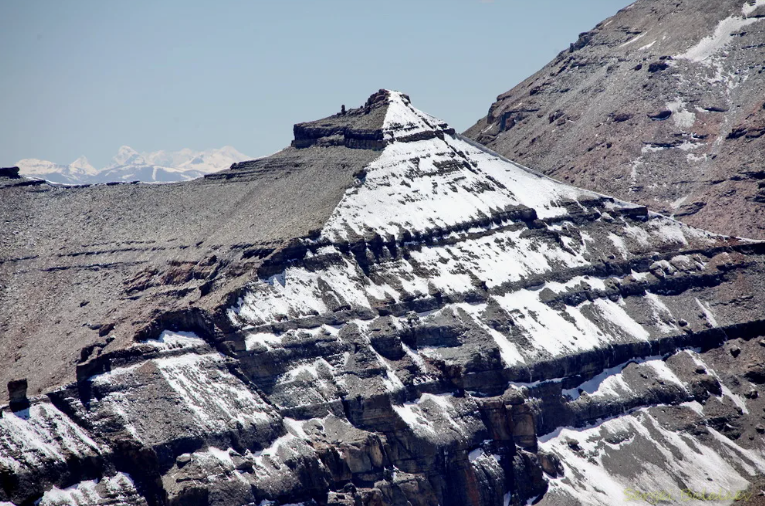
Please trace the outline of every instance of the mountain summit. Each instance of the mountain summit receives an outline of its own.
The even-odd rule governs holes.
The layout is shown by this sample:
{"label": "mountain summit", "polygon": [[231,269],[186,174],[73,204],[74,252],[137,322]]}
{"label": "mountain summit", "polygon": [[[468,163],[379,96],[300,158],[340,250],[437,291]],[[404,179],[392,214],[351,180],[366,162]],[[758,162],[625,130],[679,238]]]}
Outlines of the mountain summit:
{"label": "mountain summit", "polygon": [[765,169],[762,162],[765,148],[765,4],[762,0],[639,0],[578,37],[580,38],[541,70],[498,98],[483,118],[465,134],[502,154],[570,183],[648,205],[656,210],[702,228],[746,237],[765,238]]}
{"label": "mountain summit", "polygon": [[269,157],[240,163],[202,179],[171,185],[123,184],[72,188],[21,178],[15,169],[0,170],[0,215],[7,233],[0,236],[0,380],[9,382],[9,402],[0,419],[0,500],[18,504],[181,504],[498,506],[528,504],[612,505],[624,499],[626,489],[681,495],[684,489],[739,491],[765,469],[761,417],[765,403],[765,322],[765,244],[707,233],[617,199],[554,181],[455,133],[447,124],[414,108],[406,94],[380,89],[361,107],[295,126],[293,145]]}

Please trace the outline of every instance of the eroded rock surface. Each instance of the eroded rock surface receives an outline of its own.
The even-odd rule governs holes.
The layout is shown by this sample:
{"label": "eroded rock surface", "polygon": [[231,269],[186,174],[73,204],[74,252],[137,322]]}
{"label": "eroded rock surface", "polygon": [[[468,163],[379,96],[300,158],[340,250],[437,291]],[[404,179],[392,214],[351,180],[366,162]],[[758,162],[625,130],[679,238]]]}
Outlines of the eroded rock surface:
{"label": "eroded rock surface", "polygon": [[[764,244],[697,230],[632,204],[552,181],[456,134],[446,124],[412,107],[406,94],[381,90],[359,109],[296,127],[296,145],[276,156],[244,164],[202,182],[168,186],[168,194],[211,184],[219,192],[251,184],[260,189],[236,201],[236,218],[275,208],[264,230],[286,227],[272,249],[250,246],[210,261],[211,250],[184,248],[196,270],[216,266],[219,277],[189,278],[181,283],[198,291],[194,299],[172,298],[165,283],[147,275],[135,303],[119,309],[131,325],[117,322],[99,341],[88,340],[67,371],[76,380],[52,385],[46,395],[31,397],[29,410],[2,409],[0,428],[0,500],[17,504],[94,504],[419,505],[518,505],[537,498],[547,504],[617,504],[628,490],[664,490],[674,494],[706,485],[739,491],[765,471],[765,407]],[[349,185],[321,197],[328,207],[308,226],[288,228],[297,217],[277,212],[281,200],[263,200],[274,180],[305,157],[317,160],[314,170],[338,170]],[[29,193],[53,209],[60,191],[110,195],[116,187],[64,189],[42,185],[20,187],[16,178],[0,192]],[[242,241],[265,236],[258,223],[233,220],[219,232]],[[26,371],[30,385],[44,385],[36,370]],[[129,270],[112,281],[124,291]],[[155,201],[148,195],[123,208]]]}
{"label": "eroded rock surface", "polygon": [[508,157],[564,181],[642,204],[695,226],[720,233],[765,239],[765,136],[765,12],[761,2],[737,0],[639,0],[580,36],[579,40],[542,69],[505,94],[499,95],[487,114],[465,134]]}

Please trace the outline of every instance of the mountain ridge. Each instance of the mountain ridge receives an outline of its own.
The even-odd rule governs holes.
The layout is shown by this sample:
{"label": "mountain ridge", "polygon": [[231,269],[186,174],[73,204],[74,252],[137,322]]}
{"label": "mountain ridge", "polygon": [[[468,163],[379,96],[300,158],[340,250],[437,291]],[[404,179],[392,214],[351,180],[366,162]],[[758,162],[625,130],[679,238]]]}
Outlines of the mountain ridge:
{"label": "mountain ridge", "polygon": [[765,111],[762,99],[765,89],[762,61],[765,56],[765,6],[760,2],[734,0],[690,2],[686,1],[639,0],[583,34],[545,67],[509,91],[498,96],[487,115],[464,133],[506,156],[569,183],[647,205],[690,224],[723,233],[756,238],[765,238],[765,198],[761,182]]}
{"label": "mountain ridge", "polygon": [[63,184],[94,184],[98,183],[139,181],[146,182],[173,182],[193,179],[228,168],[234,163],[242,162],[250,158],[230,146],[197,151],[186,148],[178,151],[169,152],[162,150],[154,152],[140,153],[128,146],[121,146],[109,165],[99,169],[92,166],[84,155],[67,166],[43,160],[33,159],[24,159],[17,162],[21,174]]}
{"label": "mountain ridge", "polygon": [[9,170],[0,171],[0,216],[10,233],[0,236],[0,307],[14,309],[0,315],[0,381],[10,382],[11,404],[0,408],[0,501],[22,504],[239,504],[325,506],[485,506],[574,504],[609,506],[623,499],[626,488],[677,495],[710,485],[737,492],[765,470],[762,421],[765,404],[765,289],[765,243],[706,233],[650,211],[645,207],[568,185],[522,167],[456,134],[446,123],[416,109],[404,93],[380,89],[361,107],[295,126],[293,145],[269,157],[235,164],[231,169],[174,185],[128,184],[64,187],[26,179]]}

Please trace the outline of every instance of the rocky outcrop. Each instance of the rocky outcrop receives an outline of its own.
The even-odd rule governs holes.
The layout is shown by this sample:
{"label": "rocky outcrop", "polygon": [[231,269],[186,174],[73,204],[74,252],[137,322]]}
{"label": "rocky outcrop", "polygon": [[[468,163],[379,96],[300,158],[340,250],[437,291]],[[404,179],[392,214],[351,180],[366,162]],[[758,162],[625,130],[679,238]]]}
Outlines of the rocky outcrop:
{"label": "rocky outcrop", "polygon": [[9,407],[15,411],[17,411],[29,407],[29,401],[27,397],[27,393],[28,383],[26,379],[11,380],[8,384]]}
{"label": "rocky outcrop", "polygon": [[[294,129],[294,139],[292,146],[298,148],[313,146],[344,146],[349,148],[382,149],[392,140],[384,128],[388,102],[388,94],[384,89],[369,97],[364,106],[346,111],[344,107],[337,115],[312,122],[295,124]],[[410,132],[407,125],[402,125],[401,134],[395,138],[399,143],[432,138],[439,132],[455,133],[449,126],[430,116],[424,115],[420,118],[429,128],[412,127]]]}
{"label": "rocky outcrop", "polygon": [[[454,133],[447,125],[413,108],[407,95],[383,90],[374,96],[383,146],[373,151],[327,142],[289,149],[273,157],[243,164],[201,182],[168,187],[167,214],[182,213],[175,225],[199,218],[185,213],[185,192],[198,186],[219,196],[246,190],[214,250],[186,248],[188,257],[164,264],[161,251],[118,279],[125,313],[143,324],[96,327],[69,367],[71,377],[30,398],[28,410],[1,409],[0,430],[0,502],[58,504],[442,505],[575,504],[615,504],[630,490],[677,494],[707,486],[738,492],[765,469],[765,450],[762,446],[763,401],[765,247],[763,243],[720,236],[689,227],[635,205],[552,181]],[[329,200],[329,187],[310,197],[296,192],[294,177],[316,177],[317,165],[330,164],[347,182],[335,201],[293,226],[287,213],[267,214],[269,196],[294,207],[293,198],[312,198],[305,207]],[[138,210],[158,195],[141,196],[143,186],[85,188],[90,198],[134,187]],[[60,207],[58,188],[44,186],[25,200]],[[51,380],[28,368],[29,387]],[[99,230],[125,234],[130,226],[117,222]],[[190,304],[170,286],[198,292]],[[249,241],[247,245],[222,247],[221,237]],[[276,229],[282,240],[254,242]],[[137,295],[152,312],[126,302]],[[101,277],[81,278],[102,291]],[[238,219],[260,215],[259,225]],[[82,308],[100,303],[94,296]]]}
{"label": "rocky outcrop", "polygon": [[317,121],[297,124],[294,127],[294,139],[291,146],[298,148],[304,148],[312,146],[329,146],[338,145],[350,148],[382,149],[385,145],[382,127],[384,121],[386,108],[385,94],[381,92],[373,95],[369,98],[363,107],[347,110],[343,107],[341,112],[334,116]]}
{"label": "rocky outcrop", "polygon": [[655,211],[674,216],[688,224],[721,233],[765,239],[765,201],[762,190],[762,158],[765,151],[763,121],[765,26],[760,3],[741,0],[713,0],[691,1],[639,0],[596,26],[537,73],[498,98],[487,114],[464,134],[506,156],[566,182],[649,206]]}
{"label": "rocky outcrop", "polygon": [[16,179],[20,178],[19,171],[20,171],[19,167],[8,167],[6,168],[0,168],[0,177],[11,179]]}

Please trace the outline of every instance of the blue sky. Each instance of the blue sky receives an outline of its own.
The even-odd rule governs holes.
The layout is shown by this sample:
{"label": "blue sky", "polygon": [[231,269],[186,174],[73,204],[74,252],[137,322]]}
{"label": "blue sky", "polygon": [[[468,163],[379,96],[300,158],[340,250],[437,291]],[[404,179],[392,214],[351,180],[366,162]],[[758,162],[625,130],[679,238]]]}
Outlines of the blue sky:
{"label": "blue sky", "polygon": [[106,165],[122,144],[142,151],[200,149],[230,145],[251,156],[261,156],[277,151],[291,142],[293,123],[317,119],[337,112],[342,104],[355,108],[380,87],[408,92],[415,106],[443,119],[461,132],[485,114],[495,97],[532,74],[585,31],[631,2],[624,0],[421,0],[374,2],[365,0],[181,1],[41,1],[0,1],[0,166],[10,165],[22,158],[40,158],[66,164],[85,154],[96,168]]}

